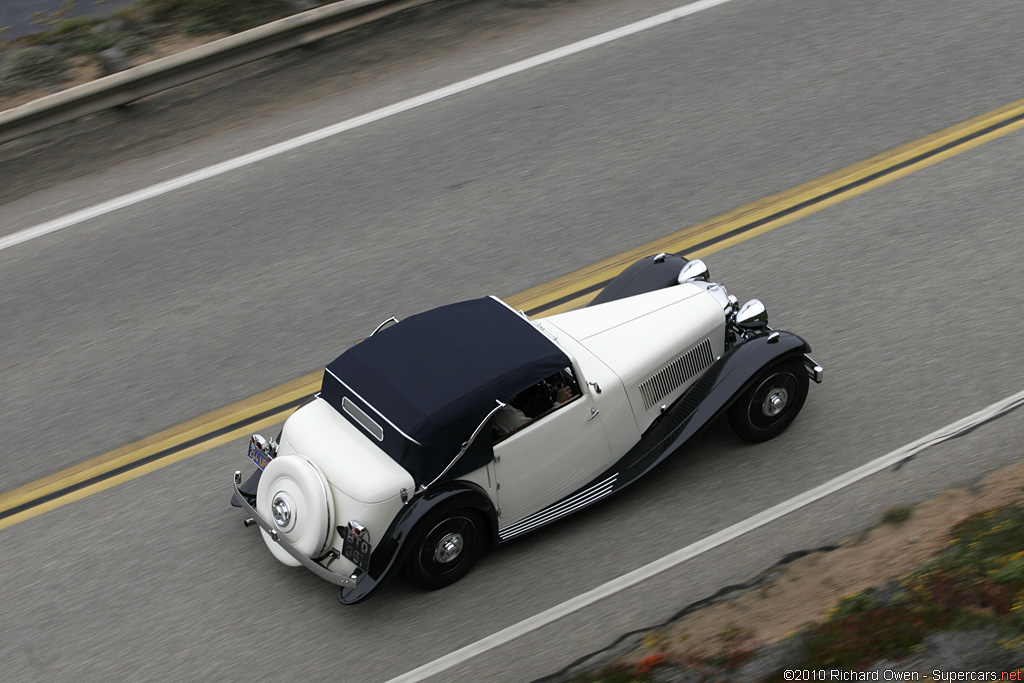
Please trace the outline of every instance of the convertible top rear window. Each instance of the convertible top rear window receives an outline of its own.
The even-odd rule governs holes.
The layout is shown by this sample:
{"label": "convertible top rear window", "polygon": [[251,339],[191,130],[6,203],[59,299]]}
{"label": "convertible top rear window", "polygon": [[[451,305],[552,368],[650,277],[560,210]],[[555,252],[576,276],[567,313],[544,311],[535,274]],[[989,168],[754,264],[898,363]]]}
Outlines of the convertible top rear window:
{"label": "convertible top rear window", "polygon": [[[327,365],[320,396],[369,436],[365,420],[353,418],[352,404],[359,407],[370,422],[384,431],[379,446],[412,475],[417,484],[428,483],[448,465],[466,439],[497,403],[571,364],[564,352],[534,326],[499,300],[490,297],[453,304],[411,316],[374,334]],[[486,429],[447,477],[453,478],[482,466],[494,456],[489,433]]]}

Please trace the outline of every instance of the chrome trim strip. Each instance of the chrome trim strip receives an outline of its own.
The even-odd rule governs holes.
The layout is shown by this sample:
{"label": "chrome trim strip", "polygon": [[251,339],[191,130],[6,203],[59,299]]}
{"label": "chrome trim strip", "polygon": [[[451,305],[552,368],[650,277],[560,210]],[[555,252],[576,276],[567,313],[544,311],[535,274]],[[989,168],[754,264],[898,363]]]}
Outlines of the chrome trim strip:
{"label": "chrome trim strip", "polygon": [[514,537],[540,526],[560,518],[597,501],[612,493],[614,482],[614,478],[605,483],[591,488],[584,492],[569,499],[554,507],[542,510],[504,529],[499,531],[499,540],[506,540]]}
{"label": "chrome trim strip", "polygon": [[394,316],[392,316],[387,319],[378,325],[371,333],[371,337],[383,328],[386,324],[393,322],[397,323],[401,321]]}
{"label": "chrome trim strip", "polygon": [[549,515],[543,518],[539,518],[532,520],[530,524],[525,526],[520,527],[510,532],[499,532],[499,540],[505,540],[510,539],[568,515],[593,503],[611,494],[614,491],[610,485],[608,488],[600,490],[589,497],[575,502],[572,506],[562,510],[557,514]]}
{"label": "chrome trim strip", "polygon": [[548,519],[552,514],[555,518],[571,510],[573,505],[583,499],[587,499],[596,492],[601,493],[599,489],[613,486],[618,476],[617,473],[608,478],[562,501],[542,509],[503,529],[499,530],[499,537],[516,532],[521,527],[530,525],[539,518]]}
{"label": "chrome trim strip", "polygon": [[428,484],[422,486],[422,490],[427,490],[443,477],[461,458],[478,436],[492,416],[498,411],[506,407],[506,404],[501,401],[496,399],[497,404],[483,419],[467,441],[463,443],[459,451],[454,458],[435,479]]}
{"label": "chrome trim strip", "polygon": [[529,324],[548,341],[552,343],[568,357],[571,367],[573,363],[573,356],[569,352],[558,340],[556,335],[552,332],[544,328],[540,319],[534,320],[523,311],[514,309],[508,304],[496,296],[490,294],[489,297],[500,303]]}
{"label": "chrome trim strip", "polygon": [[608,478],[591,486],[590,487],[575,494],[571,497],[542,509],[515,523],[505,528],[506,531],[528,522],[534,517],[544,514],[548,512],[555,511],[565,506],[570,505],[577,499],[588,495],[595,490],[614,483],[617,477],[617,473]]}
{"label": "chrome trim strip", "polygon": [[575,509],[582,503],[592,502],[597,497],[605,495],[613,487],[613,483],[610,483],[595,490],[589,490],[586,495],[574,497],[573,499],[565,501],[556,508],[548,508],[532,515],[503,530],[507,532],[511,530],[517,531],[528,526],[533,526],[535,522],[544,521],[555,518]]}
{"label": "chrome trim strip", "polygon": [[[249,504],[246,498],[239,489],[241,482],[241,471],[235,471],[233,481],[234,491],[241,503],[243,510],[250,515],[251,521],[259,525],[274,541],[278,543],[294,558],[311,571],[321,578],[335,585],[346,587],[355,587],[357,583],[357,574],[346,577],[331,571],[300,552],[291,544]],[[251,526],[247,522],[246,526]]]}
{"label": "chrome trim strip", "polygon": [[383,441],[384,434],[382,427],[346,396],[342,396],[342,409],[354,419],[378,441]]}
{"label": "chrome trim strip", "polygon": [[498,297],[492,294],[487,297],[496,301],[501,304],[521,318],[527,321],[531,321],[530,317],[526,315],[524,311],[515,309],[507,303]]}
{"label": "chrome trim strip", "polygon": [[328,368],[324,370],[333,377],[354,395],[358,398],[393,428],[402,436],[411,442],[422,447],[420,443],[405,433],[378,410],[357,392],[348,385]]}

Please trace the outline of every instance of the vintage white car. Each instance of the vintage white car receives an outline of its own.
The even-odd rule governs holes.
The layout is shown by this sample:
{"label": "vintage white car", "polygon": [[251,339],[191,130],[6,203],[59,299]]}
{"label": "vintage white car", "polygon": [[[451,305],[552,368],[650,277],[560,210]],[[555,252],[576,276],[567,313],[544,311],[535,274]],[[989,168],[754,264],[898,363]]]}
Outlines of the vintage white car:
{"label": "vintage white car", "polygon": [[288,418],[276,441],[253,435],[248,452],[258,469],[243,485],[241,472],[234,472],[234,504],[247,512],[246,526],[258,525],[268,549],[285,565],[302,565],[341,588],[338,599],[347,605],[367,598],[385,579],[401,570],[414,585],[434,590],[464,577],[484,551],[603,499],[651,470],[725,410],[733,430],[745,440],[760,441],[779,435],[795,418],[806,398],[810,378],[820,383],[823,369],[806,355],[811,349],[799,336],[769,328],[764,306],[755,299],[741,306],[721,285],[710,283],[703,262],[660,253],[639,261],[609,283],[588,307],[535,320],[493,297],[461,302],[386,323],[326,366],[320,392]]}

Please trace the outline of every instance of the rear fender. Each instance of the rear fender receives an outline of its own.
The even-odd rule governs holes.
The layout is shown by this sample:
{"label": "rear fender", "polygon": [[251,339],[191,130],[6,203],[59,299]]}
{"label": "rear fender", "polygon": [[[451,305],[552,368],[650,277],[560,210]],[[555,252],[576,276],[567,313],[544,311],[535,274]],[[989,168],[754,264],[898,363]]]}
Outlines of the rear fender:
{"label": "rear fender", "polygon": [[340,589],[338,599],[343,604],[354,604],[366,599],[404,563],[409,551],[409,542],[415,535],[418,524],[429,514],[464,508],[481,510],[490,522],[490,545],[496,545],[498,536],[498,525],[496,512],[488,496],[480,486],[466,481],[452,481],[438,486],[412,499],[400,511],[371,555],[369,572],[361,577],[355,587]]}
{"label": "rear fender", "polygon": [[[262,475],[263,470],[257,468],[254,472],[239,488],[242,494],[249,498],[252,505],[255,506],[255,500],[258,488],[259,481]],[[242,507],[241,503],[238,499],[238,494],[232,493],[231,505],[234,507]]]}

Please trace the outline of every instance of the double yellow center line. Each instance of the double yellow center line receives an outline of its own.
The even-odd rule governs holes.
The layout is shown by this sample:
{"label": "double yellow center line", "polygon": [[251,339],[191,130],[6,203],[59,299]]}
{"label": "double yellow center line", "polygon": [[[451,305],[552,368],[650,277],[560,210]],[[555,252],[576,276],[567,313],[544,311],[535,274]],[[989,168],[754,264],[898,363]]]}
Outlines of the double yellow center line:
{"label": "double yellow center line", "polygon": [[[1024,127],[1024,99],[805,184],[765,198],[507,298],[507,303],[532,315],[551,314],[581,306],[591,300],[608,281],[638,259],[659,252],[680,253],[692,258],[704,256],[764,233],[858,195]],[[321,370],[285,384],[0,495],[0,529],[229,442],[279,422],[320,388]]]}

